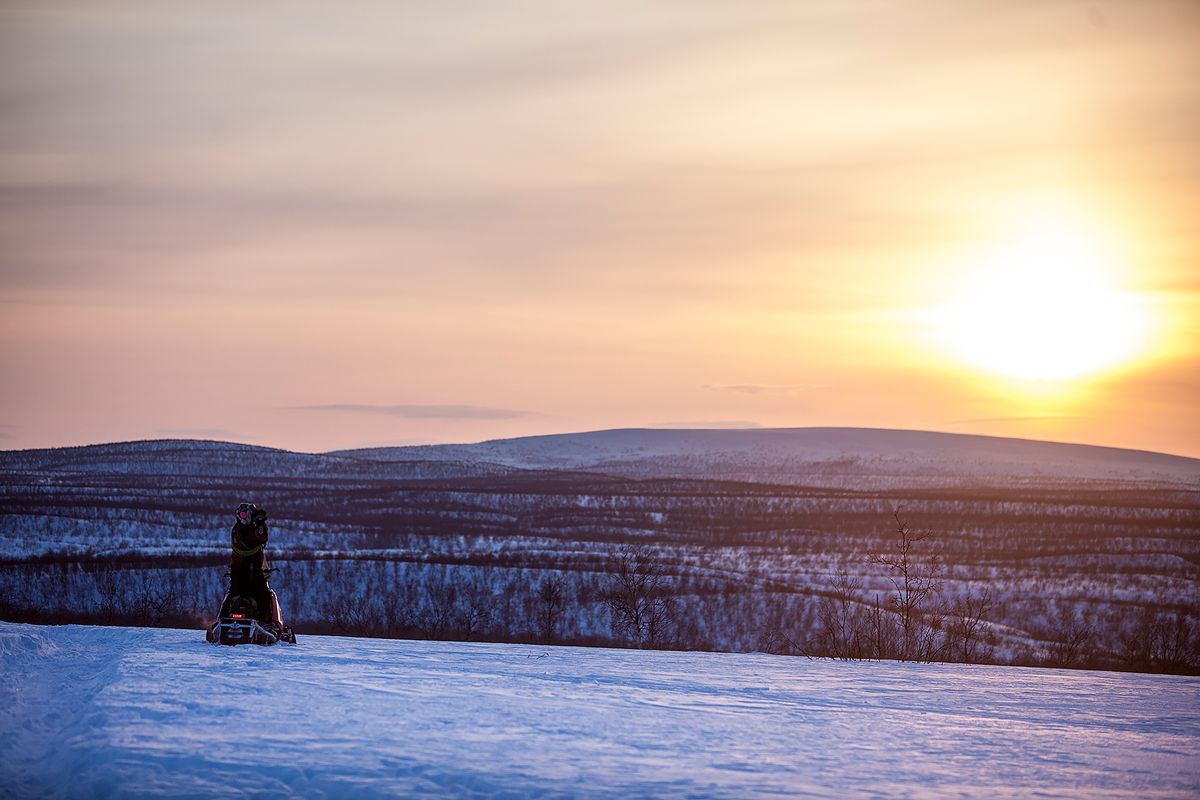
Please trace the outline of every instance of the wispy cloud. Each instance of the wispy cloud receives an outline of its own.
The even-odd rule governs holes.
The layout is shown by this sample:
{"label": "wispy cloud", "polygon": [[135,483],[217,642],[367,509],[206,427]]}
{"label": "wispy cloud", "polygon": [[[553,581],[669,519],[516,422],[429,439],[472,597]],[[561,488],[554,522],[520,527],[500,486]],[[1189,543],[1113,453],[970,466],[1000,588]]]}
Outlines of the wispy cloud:
{"label": "wispy cloud", "polygon": [[469,419],[492,420],[515,419],[539,416],[536,412],[456,404],[410,404],[388,405],[354,404],[345,403],[290,407],[286,410],[379,415],[413,419]]}
{"label": "wispy cloud", "polygon": [[[190,421],[223,427],[161,430],[160,435],[233,438],[320,449],[374,437],[436,436],[442,441],[537,433],[554,414],[590,429],[615,421],[755,414],[772,426],[801,406],[809,424],[944,425],[1129,443],[1198,442],[1195,327],[1181,322],[1178,370],[1092,386],[1086,421],[1023,417],[961,419],[963,414],[1081,411],[977,398],[974,374],[948,366],[914,312],[936,302],[1028,212],[1062,203],[1128,246],[1130,283],[1171,299],[1170,319],[1191,320],[1199,290],[1186,256],[1195,241],[1195,3],[1051,3],[1023,0],[991,5],[932,0],[901,4],[703,3],[575,5],[569,13],[534,13],[517,26],[501,4],[363,4],[331,29],[320,7],[191,4],[154,16],[130,0],[68,6],[13,0],[0,5],[0,241],[0,308],[27,346],[7,349],[1,414],[26,424],[0,432],[5,447],[124,438]],[[239,392],[213,393],[234,348],[273,368],[252,410]],[[158,390],[127,395],[124,365],[135,363]],[[471,404],[301,404],[337,400],[464,400]],[[90,375],[106,359],[85,397],[69,390],[69,375]],[[751,427],[752,421],[715,418],[667,426]],[[403,364],[403,387],[441,387],[410,395],[381,364]],[[82,413],[79,405],[116,408],[110,416]]]}
{"label": "wispy cloud", "polygon": [[409,447],[448,444],[445,440],[435,437],[428,437],[415,436],[410,438],[375,440],[364,440],[345,447],[337,448],[341,450],[371,449]]}
{"label": "wispy cloud", "polygon": [[706,384],[702,387],[711,391],[747,394],[776,394],[828,389],[833,387],[826,384],[791,384],[787,385],[769,384],[730,384],[724,385]]}
{"label": "wispy cloud", "polygon": [[232,441],[243,441],[252,438],[227,429],[217,428],[171,428],[154,430],[155,435],[174,437],[217,439]]}
{"label": "wispy cloud", "polygon": [[958,425],[984,423],[1019,423],[1039,421],[1055,421],[1078,420],[1086,419],[1086,417],[1065,415],[1067,416],[1008,416],[954,420],[949,424]]}
{"label": "wispy cloud", "polygon": [[663,422],[650,425],[651,428],[682,428],[686,429],[699,428],[740,429],[764,427],[760,422],[745,420],[692,420],[687,421]]}

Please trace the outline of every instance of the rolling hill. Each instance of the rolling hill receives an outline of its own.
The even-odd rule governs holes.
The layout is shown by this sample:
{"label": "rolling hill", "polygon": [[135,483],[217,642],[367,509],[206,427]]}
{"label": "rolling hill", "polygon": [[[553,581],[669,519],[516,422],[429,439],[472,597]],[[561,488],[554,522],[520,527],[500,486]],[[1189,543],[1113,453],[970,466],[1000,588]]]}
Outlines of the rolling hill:
{"label": "rolling hill", "polygon": [[476,444],[420,446],[339,451],[330,456],[400,462],[418,460],[486,462],[528,469],[573,469],[634,476],[667,476],[788,483],[825,482],[839,478],[880,478],[946,481],[1011,480],[1015,479],[1130,480],[1200,486],[1200,459],[1135,450],[998,437],[919,431],[853,428],[791,428],[785,429],[709,430],[625,429],[492,440]]}

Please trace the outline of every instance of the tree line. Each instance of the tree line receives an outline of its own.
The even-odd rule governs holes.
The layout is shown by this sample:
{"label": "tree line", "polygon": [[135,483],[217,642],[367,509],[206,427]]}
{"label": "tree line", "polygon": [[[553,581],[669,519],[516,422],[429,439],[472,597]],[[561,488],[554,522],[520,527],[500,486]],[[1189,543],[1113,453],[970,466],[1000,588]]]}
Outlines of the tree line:
{"label": "tree line", "polygon": [[[572,568],[485,566],[480,558],[458,564],[339,559],[283,562],[286,580],[277,588],[289,622],[302,633],[686,649],[757,650],[780,654],[853,660],[885,659],[1110,668],[1195,674],[1200,668],[1200,630],[1194,605],[1139,607],[1131,616],[1102,618],[1064,602],[1044,609],[1016,631],[1002,601],[987,583],[976,582],[957,592],[945,592],[949,567],[942,543],[928,531],[914,529],[897,509],[890,519],[891,532],[857,563],[846,558],[823,586],[791,586],[785,577],[748,571],[722,575],[684,562],[671,549],[648,543],[619,543]],[[0,569],[0,618],[19,621],[202,627],[215,611],[224,588],[218,567],[193,565],[138,567],[107,558],[89,562],[9,564]]]}

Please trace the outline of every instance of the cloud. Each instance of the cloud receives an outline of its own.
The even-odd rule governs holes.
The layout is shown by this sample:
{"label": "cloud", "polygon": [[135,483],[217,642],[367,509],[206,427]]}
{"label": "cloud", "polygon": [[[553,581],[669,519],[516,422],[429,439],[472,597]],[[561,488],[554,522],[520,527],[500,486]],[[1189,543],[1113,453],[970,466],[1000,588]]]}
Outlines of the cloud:
{"label": "cloud", "polygon": [[1200,402],[1200,380],[1195,379],[1195,360],[1181,360],[1155,373],[1126,380],[1112,380],[1102,385],[1107,396],[1137,403],[1174,402],[1193,405]]}
{"label": "cloud", "polygon": [[415,419],[469,419],[492,420],[515,419],[540,416],[535,412],[455,404],[410,404],[388,405],[354,404],[333,404],[290,407],[286,410],[368,414]]}
{"label": "cloud", "polygon": [[786,393],[826,389],[833,388],[826,384],[799,384],[785,385],[763,384],[735,384],[723,385],[705,384],[703,388],[711,391],[753,394]]}
{"label": "cloud", "polygon": [[650,428],[668,428],[672,429],[679,428],[688,429],[701,428],[735,429],[758,428],[764,427],[760,422],[745,420],[694,420],[690,421],[663,422],[649,425]]}
{"label": "cloud", "polygon": [[155,435],[192,438],[217,439],[229,441],[243,441],[251,438],[226,429],[216,428],[178,428],[176,429],[160,429],[153,431]]}
{"label": "cloud", "polygon": [[335,450],[329,452],[337,452],[349,450],[415,447],[434,445],[443,445],[447,443],[444,439],[432,437],[411,437],[413,438],[376,440],[365,440],[343,447],[339,447]]}
{"label": "cloud", "polygon": [[[303,190],[266,183],[207,186],[183,177],[156,182],[126,178],[0,185],[0,207],[10,218],[7,247],[10,257],[0,285],[17,288],[88,286],[176,290],[176,281],[192,275],[200,286],[213,283],[213,273],[271,274],[280,286],[297,283],[298,271],[344,287],[349,273],[358,288],[439,287],[461,297],[463,286],[486,284],[491,291],[536,280],[544,292],[560,286],[575,293],[581,280],[592,288],[654,285],[662,296],[679,296],[694,284],[706,287],[701,264],[720,264],[723,256],[744,255],[751,242],[768,239],[780,203],[771,176],[690,173],[669,170],[637,175],[615,168],[602,180],[563,178],[553,185],[449,186],[435,182],[410,188],[345,186],[331,179]],[[805,232],[811,248],[822,235],[840,242],[843,234],[814,222]],[[657,263],[658,284],[631,265]]]}
{"label": "cloud", "polygon": [[1057,421],[1080,420],[1088,419],[1087,417],[1075,416],[1008,416],[954,420],[948,424],[957,425],[984,423],[1020,423],[1038,421]]}

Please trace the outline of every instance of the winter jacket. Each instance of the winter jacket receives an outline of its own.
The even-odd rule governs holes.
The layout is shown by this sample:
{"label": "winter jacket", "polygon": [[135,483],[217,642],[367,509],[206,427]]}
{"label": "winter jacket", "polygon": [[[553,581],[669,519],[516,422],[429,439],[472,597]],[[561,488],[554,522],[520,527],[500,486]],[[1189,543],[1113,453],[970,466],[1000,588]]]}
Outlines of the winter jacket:
{"label": "winter jacket", "polygon": [[245,568],[255,564],[264,565],[263,549],[268,539],[268,530],[264,515],[260,518],[256,516],[251,524],[234,523],[231,530],[231,546],[232,550],[231,569]]}

